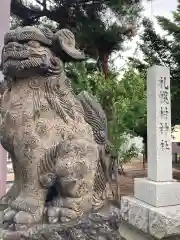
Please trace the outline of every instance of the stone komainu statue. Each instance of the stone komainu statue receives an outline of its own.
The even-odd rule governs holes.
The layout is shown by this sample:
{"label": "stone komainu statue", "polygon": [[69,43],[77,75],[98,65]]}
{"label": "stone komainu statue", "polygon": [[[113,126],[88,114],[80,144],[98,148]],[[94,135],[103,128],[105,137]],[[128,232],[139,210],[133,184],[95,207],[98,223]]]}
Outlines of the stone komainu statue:
{"label": "stone komainu statue", "polygon": [[87,92],[82,92],[78,96],[74,95],[64,71],[64,61],[81,61],[85,59],[85,55],[75,48],[75,38],[71,31],[64,29],[60,30],[54,34],[48,28],[23,27],[10,31],[5,35],[1,66],[7,86],[1,101],[1,107],[2,123],[0,127],[1,142],[3,147],[8,151],[11,157],[15,176],[14,185],[0,201],[7,207],[4,211],[3,222],[7,228],[16,230],[23,225],[30,226],[37,223],[44,222],[48,223],[67,222],[82,216],[82,214],[91,210],[100,208],[103,204],[102,193],[109,178],[107,168],[109,159],[106,153],[107,137],[107,126],[105,114],[98,102]]}

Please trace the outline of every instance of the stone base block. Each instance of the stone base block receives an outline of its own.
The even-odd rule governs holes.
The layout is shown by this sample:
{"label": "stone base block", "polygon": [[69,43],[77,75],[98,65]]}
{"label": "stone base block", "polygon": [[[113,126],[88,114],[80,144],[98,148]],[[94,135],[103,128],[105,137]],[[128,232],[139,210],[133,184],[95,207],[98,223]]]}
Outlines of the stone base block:
{"label": "stone base block", "polygon": [[[162,239],[166,237],[170,237],[180,235],[180,205],[167,207],[161,207],[157,208],[143,202],[133,197],[122,197],[121,204],[121,214],[124,221],[145,233],[157,239]],[[172,238],[175,239],[177,238]]]}
{"label": "stone base block", "polygon": [[176,205],[180,205],[180,183],[174,180],[170,182],[157,182],[151,181],[145,178],[138,178],[134,179],[134,197],[151,205],[157,207],[163,207]]}

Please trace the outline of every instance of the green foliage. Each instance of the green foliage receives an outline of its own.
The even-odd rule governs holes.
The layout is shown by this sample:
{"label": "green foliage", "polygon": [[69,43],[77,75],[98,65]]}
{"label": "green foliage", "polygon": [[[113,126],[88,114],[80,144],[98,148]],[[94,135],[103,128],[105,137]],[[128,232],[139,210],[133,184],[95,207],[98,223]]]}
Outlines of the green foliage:
{"label": "green foliage", "polygon": [[110,122],[110,127],[112,137],[113,135],[114,142],[118,142],[119,135],[119,131],[125,133],[129,134],[132,136],[141,136],[142,138],[146,138],[146,91],[144,78],[137,73],[136,74],[133,70],[129,70],[129,71],[125,73],[122,79],[118,84],[116,91],[115,98],[113,104],[113,118]]}
{"label": "green foliage", "polygon": [[128,145],[127,140],[128,139],[124,139],[125,141],[121,146],[119,149],[118,154],[118,165],[120,166],[131,161],[133,157],[134,158],[138,156],[138,150],[134,143],[130,146]]}
{"label": "green foliage", "polygon": [[127,161],[137,154],[137,150],[133,145],[129,147],[126,151],[120,148],[124,145],[127,139],[127,135],[134,136],[141,136],[143,137],[146,132],[146,90],[144,78],[140,74],[136,73],[132,70],[130,70],[124,74],[124,76],[121,81],[117,81],[117,73],[112,73],[106,80],[103,74],[97,70],[93,62],[89,63],[83,63],[71,64],[66,67],[67,74],[72,80],[72,85],[77,95],[81,90],[86,90],[95,96],[102,106],[105,111],[108,120],[109,140],[111,141],[113,150],[114,153],[119,155],[119,162],[122,158]]}
{"label": "green foliage", "polygon": [[121,118],[122,122],[120,123],[124,130],[129,129],[130,129],[129,133],[133,135],[142,136],[141,131],[141,126],[146,125],[146,83],[145,79],[141,74],[137,73],[132,69],[131,69],[124,73],[123,77],[119,83],[118,84],[121,91],[115,106],[116,108],[116,115],[121,115]]}
{"label": "green foliage", "polygon": [[170,68],[171,76],[171,101],[172,125],[180,125],[180,113],[179,109],[180,95],[180,0],[178,0],[177,10],[172,13],[173,20],[163,17],[158,16],[157,19],[159,24],[166,34],[162,36],[156,32],[150,20],[144,19],[143,23],[144,27],[144,32],[141,37],[140,47],[143,53],[143,61],[135,60],[135,64],[134,64],[139,71],[142,72],[154,64],[166,66]]}

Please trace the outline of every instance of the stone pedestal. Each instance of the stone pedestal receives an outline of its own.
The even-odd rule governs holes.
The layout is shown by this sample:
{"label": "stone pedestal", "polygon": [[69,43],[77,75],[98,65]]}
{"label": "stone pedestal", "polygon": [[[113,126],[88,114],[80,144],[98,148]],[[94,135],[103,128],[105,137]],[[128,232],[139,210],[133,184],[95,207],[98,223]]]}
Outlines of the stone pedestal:
{"label": "stone pedestal", "polygon": [[151,181],[146,178],[137,178],[135,179],[134,180],[134,197],[155,207],[161,207],[172,206],[180,204],[180,183],[174,180],[166,182],[157,182]]}
{"label": "stone pedestal", "polygon": [[180,235],[180,205],[163,207],[154,207],[133,197],[122,197],[121,204],[121,213],[122,217],[126,222],[145,233],[151,236],[156,239],[162,239],[173,236]]}

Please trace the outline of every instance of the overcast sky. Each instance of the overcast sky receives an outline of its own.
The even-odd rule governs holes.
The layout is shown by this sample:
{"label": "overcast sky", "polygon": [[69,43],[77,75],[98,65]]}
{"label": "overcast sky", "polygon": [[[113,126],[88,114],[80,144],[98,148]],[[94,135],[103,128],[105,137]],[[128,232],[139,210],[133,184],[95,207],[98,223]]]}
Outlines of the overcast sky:
{"label": "overcast sky", "polygon": [[[152,8],[150,2],[144,1],[144,5],[143,3],[145,9],[144,13],[147,17],[148,15],[151,19],[151,15],[154,20],[155,20],[154,17],[158,15],[163,16],[163,15],[167,17],[171,17],[171,12],[175,10],[176,10],[177,4],[177,0],[155,0],[153,1],[152,2]],[[156,26],[157,28],[157,25]]]}
{"label": "overcast sky", "polygon": [[[176,10],[177,4],[177,0],[153,0],[153,2],[152,3],[145,0],[143,1],[144,11],[144,16],[148,17],[153,20],[155,27],[155,29],[159,32],[163,33],[161,29],[158,25],[156,21],[155,16],[164,16],[170,18],[171,18],[171,12],[175,10]],[[127,46],[128,50],[123,54],[123,59],[117,56],[120,54],[117,54],[111,58],[116,59],[115,63],[119,70],[120,69],[125,66],[125,60],[126,60],[128,56],[136,55],[136,57],[141,57],[141,53],[138,51],[136,42],[138,41],[138,37],[136,37],[132,42],[127,44]]]}

